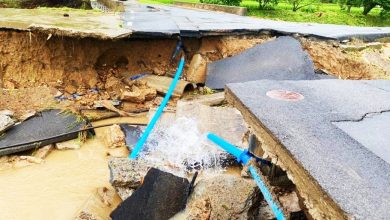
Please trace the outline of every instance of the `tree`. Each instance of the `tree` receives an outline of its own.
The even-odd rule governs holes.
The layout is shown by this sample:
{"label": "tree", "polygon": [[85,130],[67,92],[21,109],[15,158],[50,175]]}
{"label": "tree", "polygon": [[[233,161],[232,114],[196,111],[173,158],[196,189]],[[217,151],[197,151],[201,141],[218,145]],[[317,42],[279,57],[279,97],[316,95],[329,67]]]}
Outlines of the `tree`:
{"label": "tree", "polygon": [[344,10],[345,10],[346,6],[347,8],[348,13],[349,13],[352,7],[360,7],[362,3],[362,1],[360,0],[339,0],[339,4],[341,9]]}
{"label": "tree", "polygon": [[363,0],[363,8],[364,6],[363,14],[366,15],[371,11],[374,7],[379,6],[383,9],[382,10],[381,14],[386,14],[386,12],[390,10],[390,0]]}
{"label": "tree", "polygon": [[288,0],[289,3],[293,5],[292,10],[295,12],[300,9],[307,6],[314,4],[317,1],[315,0]]}
{"label": "tree", "polygon": [[257,0],[259,3],[259,9],[263,9],[262,10],[270,8],[271,5],[276,5],[278,4],[278,0]]}

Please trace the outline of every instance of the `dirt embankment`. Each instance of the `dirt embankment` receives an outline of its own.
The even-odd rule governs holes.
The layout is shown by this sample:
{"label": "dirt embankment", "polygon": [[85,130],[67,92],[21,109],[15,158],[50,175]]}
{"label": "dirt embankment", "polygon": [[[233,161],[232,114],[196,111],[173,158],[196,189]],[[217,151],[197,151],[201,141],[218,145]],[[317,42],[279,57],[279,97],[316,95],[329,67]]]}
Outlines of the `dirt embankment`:
{"label": "dirt embankment", "polygon": [[[82,87],[92,88],[102,86],[106,77],[107,72],[111,71],[134,75],[147,72],[162,75],[174,73],[177,62],[170,63],[170,58],[176,45],[176,40],[167,39],[106,41],[87,38],[81,39],[50,36],[25,32],[0,31],[0,54],[2,58],[0,62],[0,87],[9,88],[17,88],[38,86],[43,84],[55,87],[59,87],[70,84],[76,87]],[[208,61],[213,61],[236,54],[262,41],[267,37],[255,38],[227,38],[183,39],[187,54],[186,70],[193,54],[200,53],[206,56]]]}
{"label": "dirt embankment", "polygon": [[15,8],[26,8],[47,7],[64,7],[79,8],[90,9],[91,8],[89,0],[15,0],[11,1],[7,0],[0,0],[0,7]]}

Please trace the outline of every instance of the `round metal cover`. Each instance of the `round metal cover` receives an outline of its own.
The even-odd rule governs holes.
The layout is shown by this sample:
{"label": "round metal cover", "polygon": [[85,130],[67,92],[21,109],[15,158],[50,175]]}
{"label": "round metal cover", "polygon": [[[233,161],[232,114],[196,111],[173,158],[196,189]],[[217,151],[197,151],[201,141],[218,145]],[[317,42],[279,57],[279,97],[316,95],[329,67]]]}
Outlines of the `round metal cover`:
{"label": "round metal cover", "polygon": [[296,92],[285,90],[271,90],[266,93],[266,94],[268,97],[279,100],[288,101],[299,101],[305,98],[304,97],[302,94]]}

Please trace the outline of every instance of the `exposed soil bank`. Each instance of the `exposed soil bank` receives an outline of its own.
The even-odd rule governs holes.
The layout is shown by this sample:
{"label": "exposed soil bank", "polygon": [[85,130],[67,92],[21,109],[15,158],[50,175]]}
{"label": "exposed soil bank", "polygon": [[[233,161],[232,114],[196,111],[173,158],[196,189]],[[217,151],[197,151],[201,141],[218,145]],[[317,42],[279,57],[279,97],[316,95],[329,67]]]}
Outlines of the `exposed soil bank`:
{"label": "exposed soil bank", "polygon": [[[113,74],[117,77],[129,76],[147,72],[159,75],[170,75],[176,71],[176,62],[170,63],[170,58],[178,40],[172,39],[137,39],[112,41],[87,38],[75,38],[56,36],[49,36],[41,33],[21,32],[2,30],[0,34],[0,88],[19,88],[46,85],[59,88],[71,85],[77,88],[102,88],[107,78],[107,74]],[[359,52],[344,52],[335,42],[301,39],[304,48],[308,50],[317,68],[343,79],[378,79],[388,77],[385,70],[367,63]],[[200,53],[205,59],[207,63],[237,54],[246,49],[270,39],[270,36],[258,36],[209,37],[200,39],[188,38],[183,39],[186,51],[186,64],[184,75],[188,72],[189,62],[194,54]]]}

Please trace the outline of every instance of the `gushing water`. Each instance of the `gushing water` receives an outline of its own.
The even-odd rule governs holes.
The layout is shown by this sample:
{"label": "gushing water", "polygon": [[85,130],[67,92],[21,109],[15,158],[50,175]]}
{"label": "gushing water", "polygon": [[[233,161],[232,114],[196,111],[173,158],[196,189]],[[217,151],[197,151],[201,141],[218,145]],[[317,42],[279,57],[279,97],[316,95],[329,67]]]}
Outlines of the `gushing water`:
{"label": "gushing water", "polygon": [[221,161],[226,159],[226,154],[221,150],[207,140],[205,133],[201,133],[198,128],[197,123],[194,119],[182,117],[177,119],[167,127],[159,126],[153,131],[146,144],[146,150],[141,153],[141,157],[153,165],[167,169],[178,174],[183,174],[186,172],[191,172],[197,170],[222,170]]}

